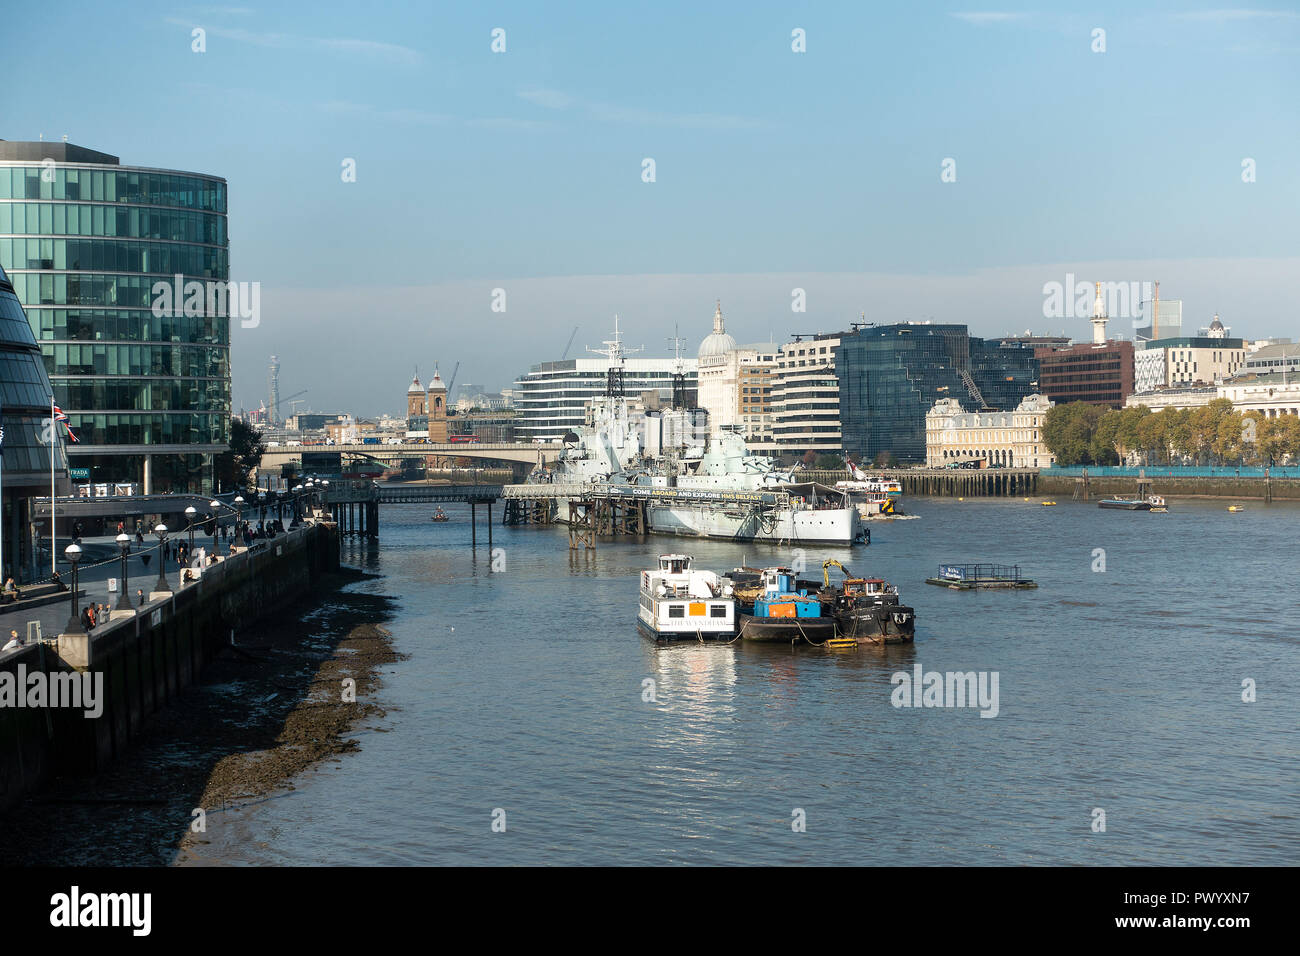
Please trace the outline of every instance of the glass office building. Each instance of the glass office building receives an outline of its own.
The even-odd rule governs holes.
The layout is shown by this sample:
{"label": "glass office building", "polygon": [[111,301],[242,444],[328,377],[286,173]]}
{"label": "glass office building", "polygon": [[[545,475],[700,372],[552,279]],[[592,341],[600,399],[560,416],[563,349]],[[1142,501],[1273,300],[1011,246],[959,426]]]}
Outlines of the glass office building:
{"label": "glass office building", "polygon": [[0,257],[41,349],[55,396],[80,442],[68,448],[73,473],[92,482],[138,482],[152,492],[213,490],[216,456],[228,448],[230,407],[229,304],[223,296],[187,310],[177,301],[155,310],[155,283],[224,283],[229,277],[225,180],[207,175],[119,165],[119,158],[68,143],[0,142]]}
{"label": "glass office building", "polygon": [[0,428],[4,429],[0,446],[1,490],[0,518],[3,522],[3,553],[0,557],[0,578],[6,579],[12,574],[18,581],[31,580],[38,557],[48,562],[48,553],[36,554],[38,536],[29,534],[29,498],[50,495],[52,474],[66,494],[66,462],[61,444],[51,425],[51,386],[37,343],[7,275],[0,266]]}
{"label": "glass office building", "polygon": [[880,453],[889,452],[901,463],[923,463],[926,459],[925,416],[939,399],[956,398],[968,409],[1014,410],[1023,398],[1035,392],[1039,367],[1032,348],[1017,344],[1007,345],[970,336],[965,324],[903,323],[894,325],[861,327],[842,335],[835,358],[840,390],[840,417],[844,450],[863,462],[872,462]]}

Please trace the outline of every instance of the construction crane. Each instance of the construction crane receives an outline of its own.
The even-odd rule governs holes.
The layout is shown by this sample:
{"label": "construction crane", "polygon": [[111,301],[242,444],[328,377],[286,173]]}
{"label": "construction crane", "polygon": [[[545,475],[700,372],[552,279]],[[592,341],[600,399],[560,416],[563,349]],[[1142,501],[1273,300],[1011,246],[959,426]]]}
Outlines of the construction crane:
{"label": "construction crane", "polygon": [[278,410],[279,406],[288,403],[293,404],[291,400],[305,393],[310,389],[303,389],[288,396],[278,401],[275,407],[278,415]]}
{"label": "construction crane", "polygon": [[458,361],[454,367],[453,372],[446,389],[448,397],[452,394],[452,390],[459,368],[460,362]]}
{"label": "construction crane", "polygon": [[562,361],[566,359],[580,326],[575,326],[572,333],[560,360]]}

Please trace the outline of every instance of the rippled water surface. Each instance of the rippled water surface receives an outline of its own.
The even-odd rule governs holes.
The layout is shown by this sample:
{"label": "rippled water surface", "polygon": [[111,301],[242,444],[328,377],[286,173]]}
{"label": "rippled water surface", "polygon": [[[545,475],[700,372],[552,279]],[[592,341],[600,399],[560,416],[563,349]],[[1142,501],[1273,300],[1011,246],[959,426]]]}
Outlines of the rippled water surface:
{"label": "rippled water surface", "polygon": [[[905,502],[921,519],[874,525],[872,548],[808,550],[809,570],[829,556],[894,582],[918,614],[914,646],[838,651],[803,646],[653,646],[634,629],[639,573],[663,550],[686,550],[702,568],[792,562],[788,548],[668,538],[604,541],[594,553],[569,552],[564,528],[494,528],[494,544],[506,570],[493,573],[482,524],[477,559],[471,551],[467,507],[453,505],[447,525],[428,522],[432,506],[383,506],[380,543],[346,542],[344,560],[383,575],[356,586],[399,597],[401,611],[389,625],[406,660],[387,669],[380,698],[388,716],[358,731],[361,749],[302,777],[288,794],[209,818],[207,859],[228,863],[353,864],[476,863],[1293,864],[1300,860],[1300,694],[1300,506],[1251,504],[1244,514],[1228,514],[1225,503],[1175,502],[1169,515],[1113,512],[1064,501],[919,499]],[[926,671],[997,671],[1001,712],[989,720],[973,709],[899,709],[892,706],[890,675],[921,663]],[[957,592],[923,584],[942,561],[1018,562],[1041,587],[1021,592]],[[644,679],[655,680],[658,703],[642,702]],[[1242,702],[1244,679],[1256,681],[1258,701]],[[1093,809],[1105,810],[1106,832],[1092,833]],[[495,808],[505,810],[506,832],[491,831]],[[806,814],[806,833],[791,829],[795,809]]]}

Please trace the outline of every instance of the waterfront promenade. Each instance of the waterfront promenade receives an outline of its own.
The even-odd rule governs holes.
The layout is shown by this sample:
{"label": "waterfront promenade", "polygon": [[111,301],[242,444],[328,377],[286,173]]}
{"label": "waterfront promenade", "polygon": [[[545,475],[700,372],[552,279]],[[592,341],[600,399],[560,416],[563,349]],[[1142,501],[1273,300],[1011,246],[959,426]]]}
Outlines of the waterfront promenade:
{"label": "waterfront promenade", "polygon": [[[79,541],[86,556],[78,570],[79,609],[91,604],[106,603],[115,610],[120,592],[109,592],[109,579],[115,579],[121,588],[122,563],[114,535],[83,536]],[[0,645],[8,642],[10,629],[16,629],[26,641],[29,622],[39,622],[42,636],[47,639],[56,637],[68,623],[70,611],[70,592],[64,591],[60,600],[33,607],[0,605]],[[133,607],[139,605],[137,590],[142,590],[145,600],[156,585],[159,574],[159,546],[156,539],[147,538],[142,546],[132,542],[127,564],[127,583]],[[180,589],[182,569],[174,557],[167,562],[167,579],[173,589]],[[71,588],[72,570],[66,561],[60,561],[59,574],[65,584]],[[211,554],[213,537],[195,535],[195,551],[204,546]],[[223,544],[221,554],[228,553],[228,541]],[[150,558],[146,566],[144,556]]]}

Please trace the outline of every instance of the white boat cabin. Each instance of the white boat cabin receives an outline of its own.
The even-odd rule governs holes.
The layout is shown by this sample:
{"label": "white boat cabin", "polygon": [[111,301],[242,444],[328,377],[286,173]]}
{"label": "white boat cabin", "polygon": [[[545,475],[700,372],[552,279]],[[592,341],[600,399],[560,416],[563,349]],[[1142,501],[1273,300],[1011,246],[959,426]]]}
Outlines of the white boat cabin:
{"label": "white boat cabin", "polygon": [[640,602],[638,615],[640,623],[657,636],[705,637],[730,635],[735,629],[735,603],[729,586],[725,586],[717,572],[693,569],[691,556],[681,554],[666,554],[659,557],[657,569],[642,571]]}

